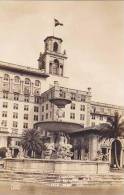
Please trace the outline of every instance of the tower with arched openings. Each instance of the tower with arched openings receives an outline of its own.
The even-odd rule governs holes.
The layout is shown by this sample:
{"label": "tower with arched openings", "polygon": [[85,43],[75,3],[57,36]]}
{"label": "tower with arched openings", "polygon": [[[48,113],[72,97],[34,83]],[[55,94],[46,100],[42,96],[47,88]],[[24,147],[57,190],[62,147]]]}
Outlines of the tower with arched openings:
{"label": "tower with arched openings", "polygon": [[52,36],[48,36],[44,41],[44,50],[43,54],[41,53],[40,52],[40,56],[38,60],[39,69],[42,71],[46,72],[47,74],[54,75],[62,77],[66,76],[65,75],[65,61],[67,58],[65,51],[62,51],[61,47],[62,45],[63,40],[60,38]]}

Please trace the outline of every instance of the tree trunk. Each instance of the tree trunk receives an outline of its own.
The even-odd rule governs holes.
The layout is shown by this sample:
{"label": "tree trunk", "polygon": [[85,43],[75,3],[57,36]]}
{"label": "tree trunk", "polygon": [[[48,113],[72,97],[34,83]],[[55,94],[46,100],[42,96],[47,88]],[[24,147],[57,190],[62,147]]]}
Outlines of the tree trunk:
{"label": "tree trunk", "polygon": [[118,169],[120,169],[119,162],[118,164],[117,151],[117,144],[115,139],[115,151],[114,149],[115,155],[115,162]]}

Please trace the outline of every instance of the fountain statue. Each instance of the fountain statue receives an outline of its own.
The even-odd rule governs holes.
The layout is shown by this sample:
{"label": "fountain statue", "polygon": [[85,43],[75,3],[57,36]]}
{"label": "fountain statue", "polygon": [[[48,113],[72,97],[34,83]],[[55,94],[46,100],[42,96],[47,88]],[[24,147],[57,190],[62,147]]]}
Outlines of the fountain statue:
{"label": "fountain statue", "polygon": [[55,150],[54,143],[45,143],[44,146],[45,147],[44,152],[45,159],[51,159],[53,151]]}
{"label": "fountain statue", "polygon": [[12,158],[11,150],[8,148],[7,147],[6,158]]}
{"label": "fountain statue", "polygon": [[24,157],[24,152],[22,147],[20,147],[19,150],[17,157],[19,159],[23,159]]}

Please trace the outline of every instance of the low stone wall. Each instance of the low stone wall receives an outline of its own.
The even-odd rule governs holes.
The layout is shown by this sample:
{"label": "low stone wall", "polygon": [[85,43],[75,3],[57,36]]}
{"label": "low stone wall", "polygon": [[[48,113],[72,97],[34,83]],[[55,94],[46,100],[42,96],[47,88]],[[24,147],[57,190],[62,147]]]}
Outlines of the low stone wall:
{"label": "low stone wall", "polygon": [[26,172],[46,173],[56,173],[61,174],[59,173],[66,174],[99,174],[104,173],[104,174],[109,172],[109,162],[95,161],[90,161],[72,160],[53,160],[35,159],[13,159],[6,158],[4,164],[4,168],[7,170],[19,171]]}

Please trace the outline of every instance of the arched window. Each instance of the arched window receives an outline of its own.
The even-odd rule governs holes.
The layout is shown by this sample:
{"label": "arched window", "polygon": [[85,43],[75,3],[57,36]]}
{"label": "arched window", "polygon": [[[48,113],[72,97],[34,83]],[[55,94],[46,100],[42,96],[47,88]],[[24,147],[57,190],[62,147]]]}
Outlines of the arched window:
{"label": "arched window", "polygon": [[40,86],[40,81],[39,80],[35,80],[35,86]]}
{"label": "arched window", "polygon": [[9,81],[10,78],[8,74],[4,74],[4,79],[5,81]]}
{"label": "arched window", "polygon": [[60,75],[63,76],[63,67],[64,66],[60,65]]}
{"label": "arched window", "polygon": [[17,83],[21,82],[20,81],[20,77],[19,76],[15,76],[14,78],[14,82]]}
{"label": "arched window", "polygon": [[30,84],[30,79],[29,78],[25,78],[25,84],[29,84],[28,85]]}
{"label": "arched window", "polygon": [[59,62],[56,58],[54,61],[53,68],[53,74],[57,74],[58,76],[59,72]]}
{"label": "arched window", "polygon": [[54,42],[53,47],[53,51],[56,52],[58,51],[58,43],[56,42]]}
{"label": "arched window", "polygon": [[52,74],[52,63],[50,63],[49,66],[49,73]]}
{"label": "arched window", "polygon": [[48,43],[45,44],[45,49],[48,50]]}
{"label": "arched window", "polygon": [[24,94],[26,95],[30,95],[30,89],[27,87],[25,87],[24,90]]}

